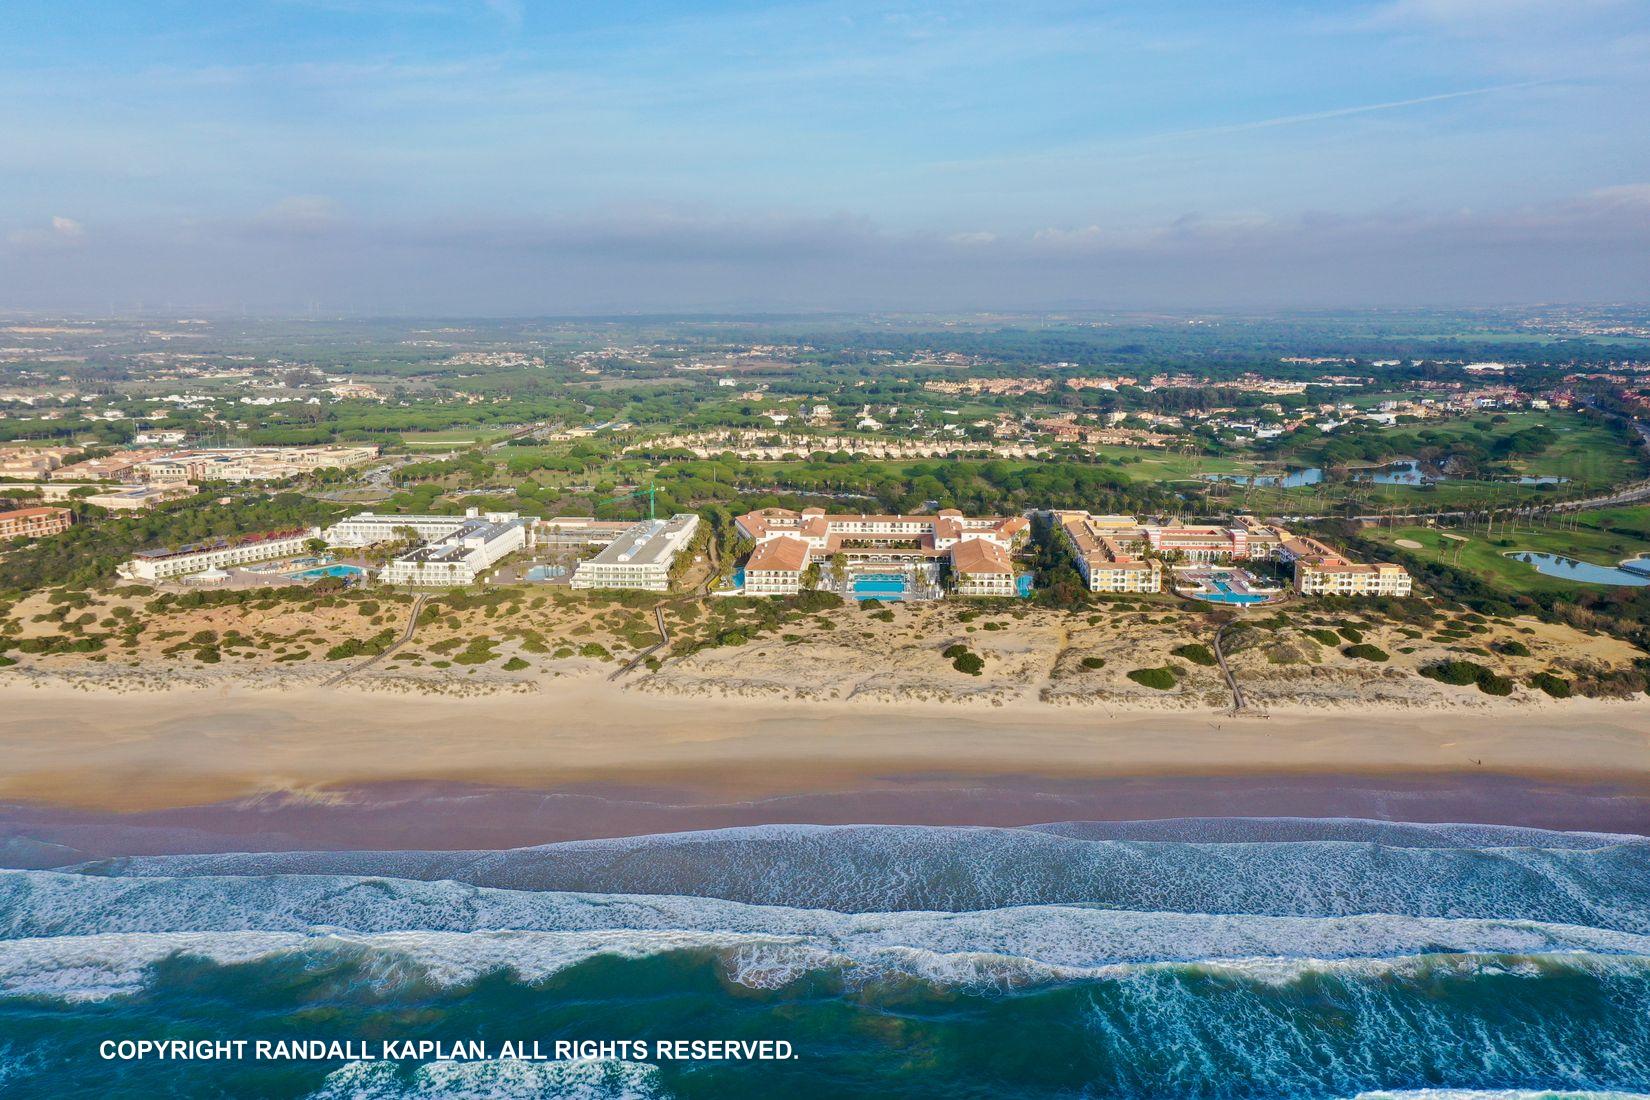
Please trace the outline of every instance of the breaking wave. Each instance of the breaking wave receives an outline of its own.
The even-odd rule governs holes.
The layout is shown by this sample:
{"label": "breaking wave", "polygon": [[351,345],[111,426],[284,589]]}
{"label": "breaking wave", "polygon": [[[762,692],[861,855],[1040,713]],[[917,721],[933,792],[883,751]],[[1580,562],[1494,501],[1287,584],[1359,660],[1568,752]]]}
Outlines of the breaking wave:
{"label": "breaking wave", "polygon": [[[500,852],[289,853],[125,858],[54,871],[0,871],[0,1092],[60,1096],[68,1074],[93,1095],[231,1094],[302,1098],[571,1096],[591,1100],[766,1096],[1004,1097],[1223,1100],[1572,1100],[1650,1097],[1650,843],[1639,837],[1501,828],[1281,820],[1053,824],[1028,829],[782,826],[562,844]],[[83,1052],[118,1020],[119,1034],[213,1033],[311,1037],[315,1030],[440,1038],[786,1038],[801,1052],[794,1063],[336,1063],[270,1069],[224,1086],[223,1068],[89,1065]]]}
{"label": "breaking wave", "polygon": [[[1128,910],[1316,916],[1377,912],[1457,918],[1509,917],[1650,932],[1650,841],[1589,834],[1552,843],[1456,847],[1393,846],[1370,839],[1204,842],[1089,838],[1064,834],[1089,829],[1070,825],[1033,829],[884,826],[776,826],[568,843],[496,852],[311,852],[143,857],[101,861],[76,870],[110,876],[332,875],[451,881],[516,890],[679,895],[850,912],[921,910],[966,911],[1041,904],[1092,904]],[[1536,840],[1535,830],[1513,830],[1522,841]],[[1440,845],[1451,837],[1447,831],[1431,834]],[[1494,832],[1470,827],[1485,840]]]}

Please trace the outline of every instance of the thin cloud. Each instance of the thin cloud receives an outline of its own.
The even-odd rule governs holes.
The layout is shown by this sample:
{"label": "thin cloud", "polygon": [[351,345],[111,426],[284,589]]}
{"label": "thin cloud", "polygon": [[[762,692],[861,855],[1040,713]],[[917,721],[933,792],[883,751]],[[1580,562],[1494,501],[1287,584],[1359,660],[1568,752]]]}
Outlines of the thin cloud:
{"label": "thin cloud", "polygon": [[1436,103],[1492,95],[1505,92],[1555,84],[1556,80],[1532,80],[1499,84],[1477,88],[1320,111],[1281,116],[1238,123],[1158,134],[1148,140],[1181,140],[1304,124],[1366,114],[1405,109]]}

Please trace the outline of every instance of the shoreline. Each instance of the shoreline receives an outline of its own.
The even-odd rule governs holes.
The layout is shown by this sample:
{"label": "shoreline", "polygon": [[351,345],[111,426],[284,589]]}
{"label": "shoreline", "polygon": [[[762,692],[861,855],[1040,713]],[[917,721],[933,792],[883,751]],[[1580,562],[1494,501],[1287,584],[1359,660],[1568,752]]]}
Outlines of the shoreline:
{"label": "shoreline", "polygon": [[0,802],[0,867],[46,869],[109,857],[229,852],[505,850],[560,842],[769,826],[844,826],[867,825],[1009,828],[1073,821],[1133,822],[1204,818],[1361,819],[1413,823],[1491,825],[1650,837],[1650,784],[1562,783],[1491,774],[1366,776],[1314,774],[1077,779],[1003,775],[983,777],[889,775],[863,788],[732,802],[706,799],[689,790],[591,783],[548,789],[439,782],[387,783],[332,789],[324,794],[270,795],[186,808],[115,812]]}
{"label": "shoreline", "polygon": [[8,765],[0,776],[0,801],[92,811],[137,812],[210,805],[273,796],[326,800],[337,790],[400,783],[553,791],[590,785],[673,790],[692,800],[725,803],[839,794],[939,776],[954,784],[1005,776],[1051,784],[1157,778],[1499,776],[1559,785],[1584,784],[1650,795],[1650,703],[1584,700],[1537,707],[1275,711],[1266,719],[1181,710],[1116,711],[1043,705],[972,707],[917,702],[809,701],[687,697],[622,690],[600,681],[568,679],[534,692],[462,697],[411,696],[345,688],[264,690],[234,687],[137,694],[58,686],[0,687],[0,748]]}

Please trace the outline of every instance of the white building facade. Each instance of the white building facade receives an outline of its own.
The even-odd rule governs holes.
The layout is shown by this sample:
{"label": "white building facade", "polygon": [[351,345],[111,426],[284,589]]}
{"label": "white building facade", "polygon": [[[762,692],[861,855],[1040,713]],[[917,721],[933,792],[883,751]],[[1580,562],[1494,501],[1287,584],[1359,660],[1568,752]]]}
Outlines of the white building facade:
{"label": "white building facade", "polygon": [[699,516],[681,512],[665,520],[650,520],[637,523],[593,557],[579,564],[569,583],[576,589],[624,589],[663,592],[669,589],[671,569],[678,555],[686,549],[698,530]]}
{"label": "white building facade", "polygon": [[245,538],[237,542],[200,546],[187,546],[174,550],[167,548],[141,552],[118,568],[118,574],[129,579],[155,581],[201,572],[296,555],[305,552],[308,540],[320,537],[319,528],[306,528],[298,530]]}
{"label": "white building facade", "polygon": [[475,516],[466,518],[457,530],[392,560],[380,573],[380,580],[388,584],[424,587],[456,587],[475,583],[485,571],[509,554],[526,547],[528,541],[527,524],[513,513],[499,513],[498,518]]}
{"label": "white building facade", "polygon": [[322,536],[331,546],[356,548],[381,543],[401,540],[409,529],[420,541],[431,542],[450,537],[471,520],[482,518],[489,522],[505,522],[517,518],[515,513],[487,513],[483,518],[477,509],[470,509],[463,515],[407,514],[380,514],[365,512],[339,521],[323,531]]}

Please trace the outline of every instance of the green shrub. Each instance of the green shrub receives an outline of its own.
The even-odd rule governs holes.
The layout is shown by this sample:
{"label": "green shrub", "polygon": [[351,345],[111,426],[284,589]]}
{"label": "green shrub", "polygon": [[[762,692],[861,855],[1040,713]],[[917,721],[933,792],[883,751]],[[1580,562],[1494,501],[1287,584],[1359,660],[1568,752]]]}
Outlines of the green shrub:
{"label": "green shrub", "polygon": [[1486,670],[1486,673],[1478,678],[1477,683],[1479,690],[1486,694],[1494,696],[1507,696],[1512,694],[1514,683],[1511,678],[1491,673]]}
{"label": "green shrub", "polygon": [[984,667],[984,660],[976,654],[965,651],[953,660],[953,667],[960,672],[976,676],[980,675]]}
{"label": "green shrub", "polygon": [[1081,661],[1082,667],[1089,669],[1096,669],[1103,668],[1106,663],[1105,659],[1097,656],[1085,656]]}
{"label": "green shrub", "polygon": [[530,667],[529,663],[518,656],[513,656],[501,666],[503,670],[509,672],[519,671]]}
{"label": "green shrub", "polygon": [[954,643],[942,651],[942,656],[948,659],[954,659],[969,651],[966,645],[959,643]]}
{"label": "green shrub", "polygon": [[893,622],[895,618],[893,611],[888,609],[884,609],[875,613],[872,617],[884,622]]}
{"label": "green shrub", "polygon": [[842,597],[834,593],[822,591],[801,592],[791,599],[797,609],[810,614],[842,606],[843,601]]}
{"label": "green shrub", "polygon": [[1343,625],[1336,628],[1339,635],[1348,642],[1356,644],[1363,642],[1363,632],[1354,626],[1347,625]]}
{"label": "green shrub", "polygon": [[1495,644],[1492,648],[1505,655],[1523,657],[1531,656],[1531,652],[1525,644],[1516,640],[1506,640]]}
{"label": "green shrub", "polygon": [[1444,660],[1424,666],[1419,670],[1421,675],[1442,683],[1459,686],[1464,686],[1476,683],[1480,675],[1489,674],[1490,670],[1472,662],[1456,660]]}
{"label": "green shrub", "polygon": [[1377,646],[1367,643],[1363,643],[1346,647],[1342,651],[1343,655],[1349,658],[1367,660],[1377,662],[1385,662],[1389,659],[1389,655]]}
{"label": "green shrub", "polygon": [[1570,681],[1550,671],[1545,671],[1534,674],[1529,680],[1530,686],[1540,689],[1551,697],[1560,699],[1570,697],[1572,690]]}
{"label": "green shrub", "polygon": [[1321,629],[1308,629],[1303,632],[1308,636],[1325,646],[1337,646],[1341,640],[1333,630]]}
{"label": "green shrub", "polygon": [[1129,679],[1144,686],[1158,690],[1170,690],[1176,686],[1177,680],[1173,672],[1167,668],[1149,668],[1133,670],[1127,673]]}
{"label": "green shrub", "polygon": [[605,647],[598,643],[590,642],[583,645],[579,648],[578,653],[582,657],[604,660],[611,660],[611,655]]}
{"label": "green shrub", "polygon": [[1173,655],[1181,657],[1197,665],[1206,666],[1214,666],[1217,662],[1216,657],[1208,647],[1200,643],[1190,643],[1181,646],[1171,651]]}

